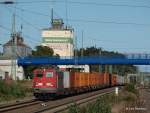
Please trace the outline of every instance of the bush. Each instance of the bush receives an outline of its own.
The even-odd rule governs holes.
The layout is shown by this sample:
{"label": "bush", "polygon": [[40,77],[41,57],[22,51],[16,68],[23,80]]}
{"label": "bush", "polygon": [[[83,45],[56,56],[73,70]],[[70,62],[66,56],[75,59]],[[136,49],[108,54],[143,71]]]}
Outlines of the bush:
{"label": "bush", "polygon": [[125,90],[129,92],[133,93],[137,95],[139,94],[137,88],[136,90],[135,85],[130,83],[131,84],[127,84],[125,87]]}
{"label": "bush", "polygon": [[107,100],[103,98],[105,97],[101,97],[99,98],[95,101],[96,102],[91,103],[84,107],[80,108],[78,105],[74,104],[69,107],[69,109],[68,113],[111,113],[111,107],[109,103],[105,101]]}
{"label": "bush", "polygon": [[68,113],[80,113],[80,109],[76,103],[72,104],[74,105],[69,106],[69,110]]}
{"label": "bush", "polygon": [[0,93],[1,97],[0,95],[1,100],[5,100],[13,98],[24,97],[26,93],[26,89],[17,84],[18,83],[13,82],[10,84],[8,84],[4,81],[0,81]]}

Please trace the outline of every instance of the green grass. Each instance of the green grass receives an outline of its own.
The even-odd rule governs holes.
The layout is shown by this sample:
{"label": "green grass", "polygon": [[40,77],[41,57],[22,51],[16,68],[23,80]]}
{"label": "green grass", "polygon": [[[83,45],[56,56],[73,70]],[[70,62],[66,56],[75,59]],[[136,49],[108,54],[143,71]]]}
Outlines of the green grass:
{"label": "green grass", "polygon": [[13,82],[13,81],[9,83],[8,83],[4,81],[0,81],[0,101],[12,100],[12,99],[24,97],[26,96],[26,88],[21,86],[20,84],[17,84],[17,82]]}
{"label": "green grass", "polygon": [[107,102],[105,97],[100,97],[94,102],[90,103],[87,105],[83,107],[79,107],[75,102],[73,105],[69,106],[69,109],[67,113],[111,113],[111,105]]}

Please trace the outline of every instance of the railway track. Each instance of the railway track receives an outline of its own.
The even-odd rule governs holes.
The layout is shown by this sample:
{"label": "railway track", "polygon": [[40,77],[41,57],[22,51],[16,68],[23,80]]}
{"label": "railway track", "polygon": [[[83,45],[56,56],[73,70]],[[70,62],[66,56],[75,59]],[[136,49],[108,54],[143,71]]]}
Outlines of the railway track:
{"label": "railway track", "polygon": [[110,93],[114,91],[114,88],[109,88],[105,89],[97,91],[87,93],[83,94],[70,97],[58,99],[56,100],[46,101],[48,102],[40,101],[36,101],[28,102],[16,105],[5,107],[3,107],[2,110],[0,106],[0,113],[54,113],[61,112],[67,109],[69,105],[73,104],[74,102],[80,105],[80,104],[84,104],[86,103],[94,100],[98,97],[102,95],[104,95],[108,93]]}
{"label": "railway track", "polygon": [[63,103],[59,105],[53,107],[45,108],[45,109],[34,112],[35,113],[60,113],[68,109],[68,106],[70,106],[74,104],[75,103],[78,105],[83,105],[96,100],[98,97],[106,94],[112,93],[114,91],[107,91],[109,92],[104,92],[97,95],[94,95],[90,97],[86,98],[86,97],[81,99],[75,100],[77,101]]}
{"label": "railway track", "polygon": [[32,99],[27,101],[22,102],[14,103],[16,104],[4,105],[0,106],[0,113],[3,113],[9,111],[18,109],[23,107],[27,107],[33,105],[41,103],[39,102],[41,101],[37,101],[36,99]]}

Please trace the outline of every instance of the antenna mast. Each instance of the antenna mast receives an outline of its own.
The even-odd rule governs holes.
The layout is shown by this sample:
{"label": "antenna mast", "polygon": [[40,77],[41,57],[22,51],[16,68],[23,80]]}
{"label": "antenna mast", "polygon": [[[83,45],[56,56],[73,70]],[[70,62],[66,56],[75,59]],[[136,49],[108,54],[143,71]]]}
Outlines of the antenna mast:
{"label": "antenna mast", "polygon": [[53,25],[53,9],[52,7],[51,14],[51,22]]}

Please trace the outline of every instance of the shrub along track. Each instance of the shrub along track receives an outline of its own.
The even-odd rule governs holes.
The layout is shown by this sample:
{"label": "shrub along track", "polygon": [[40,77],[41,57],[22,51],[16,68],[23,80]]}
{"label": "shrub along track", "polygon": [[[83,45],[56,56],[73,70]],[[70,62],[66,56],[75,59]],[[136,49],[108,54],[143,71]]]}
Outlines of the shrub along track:
{"label": "shrub along track", "polygon": [[70,105],[75,102],[78,104],[81,104],[86,103],[90,101],[93,101],[94,98],[95,100],[98,96],[103,95],[108,93],[112,93],[110,92],[114,91],[114,88],[106,88],[108,89],[104,89],[96,91],[91,92],[78,95],[65,98],[64,98],[53,100],[42,102],[43,101],[37,101],[29,103],[24,104],[26,105],[21,105],[21,104],[17,106],[14,106],[13,109],[11,108],[12,106],[2,109],[0,107],[0,112],[5,113],[37,113],[46,112],[50,113],[59,112],[66,110],[68,105]]}

